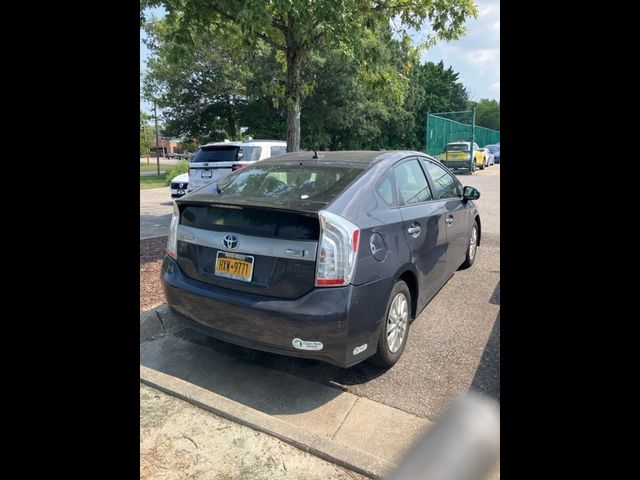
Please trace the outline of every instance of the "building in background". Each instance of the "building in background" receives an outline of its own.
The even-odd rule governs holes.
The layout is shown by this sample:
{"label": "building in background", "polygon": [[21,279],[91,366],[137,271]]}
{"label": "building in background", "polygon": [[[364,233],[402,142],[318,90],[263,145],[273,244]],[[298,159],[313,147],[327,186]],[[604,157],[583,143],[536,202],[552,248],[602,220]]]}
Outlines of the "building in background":
{"label": "building in background", "polygon": [[[180,140],[178,139],[172,139],[165,137],[160,136],[158,141],[159,147],[160,155],[165,157],[169,154],[178,153],[185,153],[183,152],[177,152],[177,147]],[[155,155],[156,149],[155,141],[151,146],[151,150],[154,156]]]}

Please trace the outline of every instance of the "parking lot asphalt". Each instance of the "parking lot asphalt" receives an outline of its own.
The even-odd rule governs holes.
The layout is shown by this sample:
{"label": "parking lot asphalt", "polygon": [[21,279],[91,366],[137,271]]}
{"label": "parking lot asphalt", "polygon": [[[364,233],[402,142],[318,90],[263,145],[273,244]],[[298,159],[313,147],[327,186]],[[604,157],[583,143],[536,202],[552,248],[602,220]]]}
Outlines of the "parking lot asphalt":
{"label": "parking lot asphalt", "polygon": [[329,384],[350,392],[422,417],[433,419],[459,394],[470,389],[486,393],[499,400],[500,396],[499,361],[500,352],[500,166],[496,165],[472,175],[459,175],[462,184],[476,187],[482,194],[478,201],[482,225],[481,242],[474,265],[470,269],[457,271],[412,324],[407,345],[399,362],[386,372],[364,363],[348,369],[342,369],[315,361],[294,359],[261,353],[259,361],[269,364],[273,367],[318,382]]}
{"label": "parking lot asphalt", "polygon": [[163,235],[167,235],[173,208],[173,200],[171,199],[169,187],[163,187],[163,188],[140,190],[140,239]]}
{"label": "parking lot asphalt", "polygon": [[[392,368],[385,371],[364,363],[348,369],[342,369],[318,361],[298,359],[250,350],[194,334],[193,341],[230,355],[245,357],[248,361],[322,384],[329,385],[424,418],[433,419],[459,394],[470,389],[486,393],[500,401],[500,366],[500,164],[470,175],[459,175],[461,183],[475,187],[482,193],[478,202],[482,225],[482,236],[475,263],[471,268],[456,272],[411,326],[408,342],[401,360]],[[141,239],[144,231],[159,235],[166,234],[172,205],[166,188],[141,192]]]}

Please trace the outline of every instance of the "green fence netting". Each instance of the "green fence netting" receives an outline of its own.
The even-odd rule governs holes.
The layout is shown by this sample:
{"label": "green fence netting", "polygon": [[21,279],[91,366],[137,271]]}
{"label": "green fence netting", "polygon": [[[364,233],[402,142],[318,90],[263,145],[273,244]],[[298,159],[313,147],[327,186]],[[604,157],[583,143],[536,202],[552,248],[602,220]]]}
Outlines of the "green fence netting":
{"label": "green fence netting", "polygon": [[473,110],[466,111],[433,113],[427,115],[426,134],[426,153],[442,160],[446,145],[453,142],[474,142],[481,148],[491,144],[495,144],[500,142],[500,132],[495,130],[477,126],[475,124],[475,116]]}

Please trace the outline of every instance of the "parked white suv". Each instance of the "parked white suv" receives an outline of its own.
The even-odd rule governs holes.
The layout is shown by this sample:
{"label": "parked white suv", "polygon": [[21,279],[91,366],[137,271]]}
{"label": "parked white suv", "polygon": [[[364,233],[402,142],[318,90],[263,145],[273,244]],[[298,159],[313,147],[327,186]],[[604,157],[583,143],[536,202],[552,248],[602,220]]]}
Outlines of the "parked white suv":
{"label": "parked white suv", "polygon": [[189,178],[189,173],[185,173],[177,176],[172,179],[170,186],[170,192],[172,198],[179,198],[186,194],[188,186]]}
{"label": "parked white suv", "polygon": [[219,180],[235,170],[267,158],[286,154],[286,142],[274,140],[252,140],[241,142],[215,142],[200,146],[196,154],[191,160],[189,167],[188,193],[211,182]]}

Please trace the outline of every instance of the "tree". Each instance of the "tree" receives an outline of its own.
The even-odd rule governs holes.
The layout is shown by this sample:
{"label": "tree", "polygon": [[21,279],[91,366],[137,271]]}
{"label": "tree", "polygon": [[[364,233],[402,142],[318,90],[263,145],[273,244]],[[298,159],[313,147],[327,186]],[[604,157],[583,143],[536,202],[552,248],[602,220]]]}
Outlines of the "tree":
{"label": "tree", "polygon": [[496,100],[482,98],[476,105],[476,125],[496,130],[500,130],[500,103]]}
{"label": "tree", "polygon": [[397,33],[408,40],[411,29],[420,30],[425,21],[429,21],[433,33],[426,37],[425,44],[441,39],[454,40],[465,32],[464,24],[468,16],[476,16],[477,10],[472,0],[342,0],[319,0],[312,2],[305,0],[247,0],[240,2],[233,0],[142,0],[141,9],[162,5],[167,9],[169,16],[177,19],[181,27],[180,37],[193,39],[203,32],[212,29],[220,34],[220,38],[237,45],[254,46],[263,41],[283,54],[286,67],[285,95],[287,118],[287,151],[298,151],[300,146],[300,116],[304,84],[301,80],[302,66],[311,54],[323,45],[339,50],[359,62],[366,62],[357,48],[359,41],[377,21],[388,21],[397,17],[401,25]]}
{"label": "tree", "polygon": [[369,29],[369,34],[361,38],[359,49],[368,58],[366,66],[349,60],[349,56],[343,52],[325,46],[310,56],[303,74],[303,82],[310,87],[302,106],[302,113],[305,119],[301,132],[303,140],[308,141],[312,137],[317,148],[334,150],[347,149],[371,149],[388,148],[390,141],[385,129],[386,124],[393,119],[397,120],[406,115],[403,105],[409,81],[407,74],[411,63],[417,59],[417,52],[394,38],[388,22],[380,22]]}
{"label": "tree", "polygon": [[[458,80],[459,74],[450,67],[445,69],[442,61],[438,63],[428,62],[421,64],[416,64],[412,69],[409,90],[405,104],[405,110],[411,113],[411,117],[407,123],[401,127],[405,133],[401,137],[401,142],[404,146],[420,150],[425,150],[426,118],[428,113],[458,111],[465,110],[468,102],[468,95],[466,89]],[[393,129],[393,124],[388,127]]]}
{"label": "tree", "polygon": [[144,24],[148,34],[146,43],[153,55],[148,62],[148,72],[144,80],[144,90],[147,97],[154,98],[167,120],[165,135],[182,135],[208,140],[236,139],[240,133],[239,116],[244,104],[246,79],[250,74],[249,63],[244,52],[222,47],[219,43],[211,42],[211,35],[205,35],[187,43],[175,34],[179,31],[174,19],[168,18]]}

